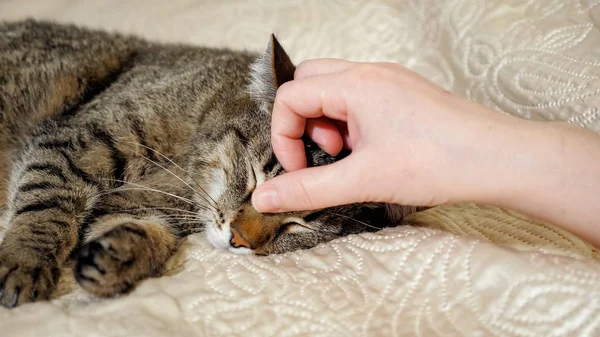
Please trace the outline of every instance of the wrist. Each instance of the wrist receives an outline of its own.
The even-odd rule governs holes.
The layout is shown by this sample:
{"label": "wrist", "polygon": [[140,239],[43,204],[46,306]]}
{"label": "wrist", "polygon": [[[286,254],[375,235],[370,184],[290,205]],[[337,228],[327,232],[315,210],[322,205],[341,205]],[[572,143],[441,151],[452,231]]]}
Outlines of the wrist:
{"label": "wrist", "polygon": [[468,201],[509,208],[562,226],[586,237],[584,228],[596,223],[595,217],[597,200],[597,192],[600,188],[600,166],[597,158],[600,153],[600,137],[592,132],[574,126],[556,122],[535,122],[515,118],[495,141],[490,141],[489,146],[498,150],[490,151],[490,155],[479,172],[489,172],[484,176],[480,176],[481,187],[470,194]]}
{"label": "wrist", "polygon": [[491,183],[482,199],[488,204],[520,210],[526,208],[531,210],[538,207],[540,203],[548,205],[556,204],[559,200],[552,200],[560,193],[556,193],[564,184],[565,173],[564,160],[561,155],[564,150],[562,125],[552,122],[539,122],[519,119],[515,119],[512,127],[506,131],[504,143],[498,146],[498,151],[491,154],[495,157],[496,165],[495,170],[491,168],[492,175],[488,177]]}
{"label": "wrist", "polygon": [[498,192],[490,194],[489,204],[512,209],[562,227],[600,247],[600,237],[597,218],[600,186],[600,137],[591,131],[571,125],[553,122],[526,122],[530,136],[530,141],[519,148],[519,159],[513,162],[512,176],[506,171],[504,177],[504,187],[498,185]]}
{"label": "wrist", "polygon": [[466,160],[460,165],[456,165],[461,169],[459,182],[462,186],[454,189],[461,191],[452,202],[471,202],[512,208],[522,200],[533,197],[532,195],[546,187],[559,185],[563,172],[560,157],[557,153],[557,137],[554,123],[530,121],[490,111],[486,111],[482,118],[471,127],[476,130],[467,151]]}

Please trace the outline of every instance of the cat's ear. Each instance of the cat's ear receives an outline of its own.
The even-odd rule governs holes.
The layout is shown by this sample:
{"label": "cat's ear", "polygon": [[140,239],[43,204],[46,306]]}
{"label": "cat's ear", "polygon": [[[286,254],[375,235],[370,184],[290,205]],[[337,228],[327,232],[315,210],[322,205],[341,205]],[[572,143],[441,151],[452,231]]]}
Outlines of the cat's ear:
{"label": "cat's ear", "polygon": [[295,70],[295,67],[287,54],[274,35],[272,35],[266,51],[251,65],[251,76],[249,88],[249,92],[253,100],[263,109],[271,111],[277,89],[284,83],[293,79]]}

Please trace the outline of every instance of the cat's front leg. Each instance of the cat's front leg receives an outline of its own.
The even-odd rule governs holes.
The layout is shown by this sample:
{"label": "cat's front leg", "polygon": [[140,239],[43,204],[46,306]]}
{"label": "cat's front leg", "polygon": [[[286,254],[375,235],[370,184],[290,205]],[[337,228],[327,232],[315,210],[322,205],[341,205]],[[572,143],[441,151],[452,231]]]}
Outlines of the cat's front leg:
{"label": "cat's front leg", "polygon": [[60,276],[60,268],[76,244],[78,236],[78,217],[76,213],[82,212],[68,203],[56,202],[48,200],[19,208],[0,247],[0,305],[9,308],[26,303],[38,300],[48,300],[55,288]]}
{"label": "cat's front leg", "polygon": [[127,293],[133,290],[138,283],[146,278],[160,276],[164,270],[165,263],[180,246],[181,240],[172,230],[166,222],[154,217],[145,218],[128,215],[121,216],[113,214],[107,219],[100,219],[92,227],[95,233],[91,233],[91,237],[82,248],[78,257],[74,272],[76,280],[86,291],[99,296],[108,297]]}
{"label": "cat's front leg", "polygon": [[13,173],[8,208],[9,228],[0,246],[0,305],[10,308],[33,301],[49,298],[56,286],[60,276],[60,268],[78,242],[80,223],[93,204],[98,188],[88,176],[82,176],[83,170],[75,166],[69,154],[65,151],[57,155],[52,149],[36,148],[25,154]]}
{"label": "cat's front leg", "polygon": [[9,235],[0,252],[0,304],[5,307],[10,308],[26,303],[42,299],[47,300],[55,288],[60,276],[60,266],[55,257],[50,254],[42,253],[36,249],[16,247],[22,245],[22,239],[15,243]]}

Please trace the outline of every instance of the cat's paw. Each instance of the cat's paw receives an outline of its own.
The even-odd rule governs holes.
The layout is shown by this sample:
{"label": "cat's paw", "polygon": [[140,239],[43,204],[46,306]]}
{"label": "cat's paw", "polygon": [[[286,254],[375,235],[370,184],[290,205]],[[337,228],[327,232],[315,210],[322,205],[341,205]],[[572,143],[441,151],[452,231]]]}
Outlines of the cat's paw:
{"label": "cat's paw", "polygon": [[137,282],[144,278],[151,276],[152,272],[148,267],[145,257],[149,248],[145,242],[146,234],[145,230],[135,224],[123,224],[84,245],[81,250],[74,271],[77,282],[88,292],[101,296],[108,297],[127,293],[134,289]]}
{"label": "cat's paw", "polygon": [[25,251],[13,252],[4,252],[0,251],[0,305],[8,308],[12,308],[23,304],[40,300],[48,300],[50,296],[55,289],[60,276],[60,269],[56,263],[38,258],[33,254],[29,254]]}

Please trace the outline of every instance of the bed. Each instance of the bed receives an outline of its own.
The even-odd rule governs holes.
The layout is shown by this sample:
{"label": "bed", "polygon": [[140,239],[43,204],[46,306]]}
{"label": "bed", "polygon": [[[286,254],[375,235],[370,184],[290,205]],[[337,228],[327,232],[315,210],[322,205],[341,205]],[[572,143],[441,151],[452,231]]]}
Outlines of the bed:
{"label": "bed", "polygon": [[[67,272],[53,301],[26,305],[13,310],[0,309],[0,335],[9,336],[385,336],[600,336],[600,264],[597,250],[579,238],[552,225],[514,212],[481,205],[466,204],[437,207],[408,217],[412,225],[345,237],[309,250],[266,257],[238,256],[216,250],[200,235],[189,237],[182,252],[169,261],[169,276],[146,281],[130,295],[110,300],[91,297],[76,287]],[[274,31],[295,62],[314,57],[339,57],[360,61],[393,61],[405,65],[447,89],[502,112],[537,120],[557,120],[600,131],[600,0],[387,0],[359,1],[334,0],[246,1],[176,0],[85,1],[4,0],[0,2],[0,20],[15,20],[30,17],[66,22],[143,36],[155,40],[261,51],[265,48],[270,33]],[[0,222],[0,238],[7,225]]]}

